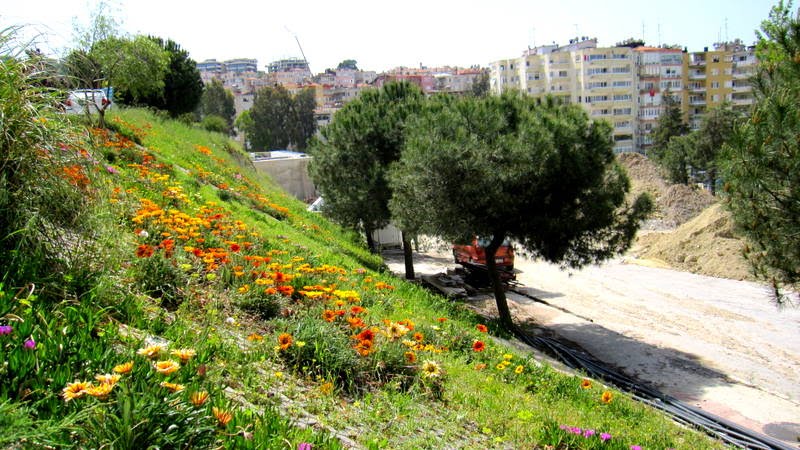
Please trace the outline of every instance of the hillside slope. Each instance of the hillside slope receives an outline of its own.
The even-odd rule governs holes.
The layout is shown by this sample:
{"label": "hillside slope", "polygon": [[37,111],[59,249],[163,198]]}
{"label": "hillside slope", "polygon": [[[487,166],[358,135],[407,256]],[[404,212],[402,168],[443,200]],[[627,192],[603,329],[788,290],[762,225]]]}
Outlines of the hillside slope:
{"label": "hillside slope", "polygon": [[[78,235],[97,241],[105,253],[76,272],[57,273],[55,289],[39,294],[38,279],[0,292],[0,356],[11,363],[0,372],[0,425],[14,433],[0,436],[0,444],[88,448],[108,447],[217,448],[353,448],[631,448],[720,448],[721,444],[673,423],[658,412],[601,383],[558,372],[496,338],[508,336],[493,324],[485,324],[462,304],[452,302],[386,274],[380,258],[367,252],[359,237],[306,210],[304,204],[287,196],[254,170],[240,148],[225,137],[159,118],[143,110],[119,110],[107,118],[115,131],[75,128],[72,134],[83,136],[73,144],[53,143],[53,151],[37,153],[58,182],[100,203],[103,228],[64,231],[57,242],[68,244],[56,254],[66,253]],[[35,123],[52,124],[64,120],[54,116]]]}

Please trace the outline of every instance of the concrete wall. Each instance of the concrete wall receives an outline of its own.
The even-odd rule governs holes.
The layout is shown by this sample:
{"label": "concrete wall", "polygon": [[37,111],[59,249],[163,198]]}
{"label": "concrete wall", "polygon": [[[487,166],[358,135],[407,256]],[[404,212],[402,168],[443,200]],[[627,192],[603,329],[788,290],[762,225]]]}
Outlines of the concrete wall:
{"label": "concrete wall", "polygon": [[253,163],[257,170],[266,173],[280,186],[286,191],[297,198],[304,201],[309,202],[317,197],[315,188],[308,173],[308,166],[311,158],[307,157],[303,158],[290,158],[254,160]]}

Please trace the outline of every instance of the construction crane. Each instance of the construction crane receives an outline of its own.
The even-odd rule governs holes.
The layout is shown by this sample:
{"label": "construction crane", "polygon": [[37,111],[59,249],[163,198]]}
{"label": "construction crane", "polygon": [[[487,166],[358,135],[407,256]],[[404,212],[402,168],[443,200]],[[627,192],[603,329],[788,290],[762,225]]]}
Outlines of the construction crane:
{"label": "construction crane", "polygon": [[310,65],[305,55],[299,40],[296,34],[294,33],[285,26],[285,28],[295,39],[299,48],[299,49],[309,71],[309,72],[314,73],[312,72],[311,72]]}

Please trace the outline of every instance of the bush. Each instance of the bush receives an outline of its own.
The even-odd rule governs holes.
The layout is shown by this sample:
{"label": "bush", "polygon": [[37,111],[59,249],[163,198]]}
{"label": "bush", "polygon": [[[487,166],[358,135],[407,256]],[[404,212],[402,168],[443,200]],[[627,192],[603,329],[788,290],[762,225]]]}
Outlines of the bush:
{"label": "bush", "polygon": [[229,134],[229,127],[227,121],[223,118],[219,116],[215,115],[209,115],[204,117],[201,123],[201,125],[205,130],[213,132],[217,132],[225,134]]}

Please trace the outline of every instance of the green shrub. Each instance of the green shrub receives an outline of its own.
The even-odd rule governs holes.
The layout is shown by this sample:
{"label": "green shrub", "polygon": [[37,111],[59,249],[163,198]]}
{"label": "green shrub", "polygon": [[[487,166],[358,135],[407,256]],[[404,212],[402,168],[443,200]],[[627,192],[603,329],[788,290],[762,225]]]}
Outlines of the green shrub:
{"label": "green shrub", "polygon": [[204,117],[201,123],[202,128],[208,131],[221,133],[228,134],[229,128],[227,121],[223,118],[219,116],[215,115],[209,115]]}

